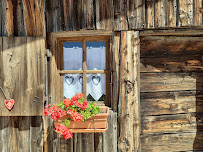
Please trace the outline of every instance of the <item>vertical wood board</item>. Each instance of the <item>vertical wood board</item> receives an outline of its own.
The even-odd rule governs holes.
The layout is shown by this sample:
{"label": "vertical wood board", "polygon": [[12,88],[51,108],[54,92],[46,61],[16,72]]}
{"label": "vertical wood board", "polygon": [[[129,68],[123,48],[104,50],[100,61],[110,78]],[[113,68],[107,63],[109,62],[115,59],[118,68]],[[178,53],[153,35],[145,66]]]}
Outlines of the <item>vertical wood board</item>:
{"label": "vertical wood board", "polygon": [[[1,80],[2,88],[4,89],[5,93],[8,97],[6,98],[12,98],[15,100],[15,104],[12,110],[10,111],[6,108],[3,102],[0,103],[0,106],[2,110],[1,116],[22,116],[43,115],[43,107],[44,73],[44,65],[45,43],[44,38],[25,38],[19,37],[17,38],[13,37],[9,38],[7,37],[3,37],[2,40],[3,43],[1,52],[1,56],[3,64],[1,66],[2,71],[0,75],[2,76]],[[2,101],[4,101],[4,97],[2,93],[1,93],[0,97]]]}

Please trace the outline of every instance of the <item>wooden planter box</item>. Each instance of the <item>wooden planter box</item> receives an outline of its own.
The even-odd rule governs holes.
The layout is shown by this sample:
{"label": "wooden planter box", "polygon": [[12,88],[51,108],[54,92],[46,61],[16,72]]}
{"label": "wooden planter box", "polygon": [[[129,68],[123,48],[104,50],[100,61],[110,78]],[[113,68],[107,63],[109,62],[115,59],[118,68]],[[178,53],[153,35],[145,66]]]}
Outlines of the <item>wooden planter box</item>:
{"label": "wooden planter box", "polygon": [[[100,132],[105,132],[107,129],[107,118],[109,114],[109,108],[105,107],[101,107],[101,112],[103,113],[98,114],[94,117],[92,117],[88,119],[84,122],[79,122],[71,121],[69,126],[69,130],[73,133],[83,133]],[[57,121],[54,121],[54,125],[55,127],[61,123],[67,116],[62,116],[64,117],[60,117]],[[58,133],[57,130],[56,132]]]}

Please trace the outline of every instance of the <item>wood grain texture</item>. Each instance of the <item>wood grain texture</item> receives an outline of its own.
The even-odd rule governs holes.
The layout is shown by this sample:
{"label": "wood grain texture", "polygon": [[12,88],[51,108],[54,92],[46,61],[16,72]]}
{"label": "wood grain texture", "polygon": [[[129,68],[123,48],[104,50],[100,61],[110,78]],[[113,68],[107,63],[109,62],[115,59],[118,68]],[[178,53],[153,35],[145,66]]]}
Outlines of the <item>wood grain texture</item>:
{"label": "wood grain texture", "polygon": [[42,125],[42,121],[41,117],[1,117],[0,120],[0,146],[1,144],[0,149],[2,152],[5,151],[10,151],[15,152],[22,151],[39,152],[43,151],[43,142],[41,137],[43,136]]}
{"label": "wood grain texture", "polygon": [[141,92],[150,92],[165,91],[169,91],[188,90],[203,90],[203,82],[202,84],[203,74],[201,73],[141,73]]}
{"label": "wood grain texture", "polygon": [[[3,37],[2,40],[1,56],[3,63],[1,66],[2,71],[0,75],[2,76],[1,81],[2,86],[7,96],[15,100],[15,104],[12,110],[8,111],[5,106],[3,102],[0,103],[1,111],[1,116],[24,116],[43,115],[43,96],[44,84],[43,86],[44,80],[44,65],[45,43],[43,38],[26,38],[20,37],[16,38],[12,37],[11,38],[7,37]],[[4,97],[2,93],[0,97],[2,101],[4,101]]]}
{"label": "wood grain texture", "polygon": [[202,151],[203,149],[202,141],[203,139],[203,134],[201,133],[184,133],[182,134],[174,134],[156,135],[149,135],[151,136],[145,135],[141,136],[142,147],[142,151],[152,152],[163,151],[161,152],[178,151]]}
{"label": "wood grain texture", "polygon": [[120,82],[119,78],[120,79],[119,75],[120,55],[120,32],[116,32],[115,34],[114,32],[113,39],[113,48],[112,46],[113,52],[112,50],[113,54],[113,66],[112,64],[113,68],[113,75],[112,73],[113,85],[112,100],[112,104],[111,104],[114,111],[117,112],[118,110],[119,93],[120,92],[119,88],[120,90],[119,84],[120,86],[119,80]]}
{"label": "wood grain texture", "polygon": [[193,3],[193,16],[194,14],[193,21],[194,25],[197,26],[201,25],[203,21],[203,11],[202,13],[203,5],[203,1],[201,0],[194,0]]}
{"label": "wood grain texture", "polygon": [[[203,117],[202,119],[203,114],[202,113],[198,114],[192,113],[188,113],[186,114],[168,115],[156,116],[152,116],[142,117],[142,128],[141,133],[144,134],[157,134],[170,133],[195,132],[202,132],[203,130],[203,126],[202,121],[203,123]],[[197,127],[198,124],[198,129]]]}
{"label": "wood grain texture", "polygon": [[70,1],[62,0],[9,0],[1,2],[1,9],[0,13],[1,19],[1,31],[0,36],[44,36],[50,32],[68,31],[91,30],[95,29],[99,30],[103,29],[108,30],[117,30],[157,29],[162,28],[166,29],[171,28],[183,28],[200,27],[203,25],[202,18],[202,0],[168,0],[170,1],[162,0],[140,0],[136,1],[130,0],[105,0],[101,1],[87,0],[68,0]]}
{"label": "wood grain texture", "polygon": [[137,151],[140,147],[139,134],[140,136],[140,119],[139,108],[140,104],[139,99],[139,37],[139,33],[137,32],[131,31],[123,32],[125,31],[121,32],[121,47],[120,45],[121,51],[121,58],[119,76],[120,74],[120,89],[118,114],[119,120],[118,118],[119,128],[119,135],[118,146],[119,151]]}
{"label": "wood grain texture", "polygon": [[143,117],[146,116],[150,116],[155,115],[153,116],[160,115],[168,115],[184,113],[188,113],[203,112],[203,92],[201,91],[176,91],[174,92],[157,92],[145,93],[141,93],[141,114]]}
{"label": "wood grain texture", "polygon": [[[154,36],[151,40],[150,37],[143,37],[141,40],[141,51],[142,49],[141,58],[141,68],[142,72],[200,72],[203,70],[203,66],[202,61],[203,51],[202,47],[203,45],[203,41],[202,37],[193,38],[189,37],[163,37]],[[156,59],[159,58],[159,60]]]}

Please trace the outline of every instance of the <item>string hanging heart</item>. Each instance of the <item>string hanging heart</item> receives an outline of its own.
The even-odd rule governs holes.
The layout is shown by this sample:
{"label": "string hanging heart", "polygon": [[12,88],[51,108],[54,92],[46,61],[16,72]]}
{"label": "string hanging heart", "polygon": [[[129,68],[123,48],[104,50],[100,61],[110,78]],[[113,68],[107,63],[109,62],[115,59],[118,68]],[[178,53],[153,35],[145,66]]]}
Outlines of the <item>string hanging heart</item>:
{"label": "string hanging heart", "polygon": [[7,109],[10,110],[12,109],[15,103],[14,99],[7,98],[7,97],[3,89],[0,87],[0,89],[2,92],[5,98],[5,99],[4,103]]}

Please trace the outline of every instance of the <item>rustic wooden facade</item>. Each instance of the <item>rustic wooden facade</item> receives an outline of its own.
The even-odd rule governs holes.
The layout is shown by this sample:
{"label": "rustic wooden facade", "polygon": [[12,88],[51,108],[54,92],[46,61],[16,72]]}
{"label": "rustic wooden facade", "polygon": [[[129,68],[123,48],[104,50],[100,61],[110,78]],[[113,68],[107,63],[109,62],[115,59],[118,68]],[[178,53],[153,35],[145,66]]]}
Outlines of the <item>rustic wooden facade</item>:
{"label": "rustic wooden facade", "polygon": [[[58,151],[82,152],[99,151],[107,152],[126,151],[160,152],[169,151],[203,151],[203,36],[203,0],[45,0],[0,0],[0,85],[8,95],[16,100],[15,108],[10,112],[4,108],[3,101],[4,99],[0,92],[0,151],[4,152],[33,151],[45,152]],[[66,141],[57,137],[53,130],[52,121],[42,116],[44,104],[56,102],[59,93],[55,83],[61,79],[57,72],[56,56],[57,48],[57,35],[63,35],[67,34],[73,36],[93,34],[110,36],[110,41],[112,78],[112,99],[109,105],[111,111],[108,120],[108,129],[106,133],[74,134],[73,139]]]}

